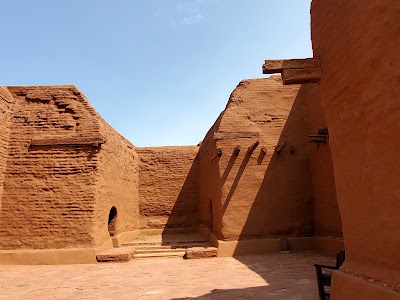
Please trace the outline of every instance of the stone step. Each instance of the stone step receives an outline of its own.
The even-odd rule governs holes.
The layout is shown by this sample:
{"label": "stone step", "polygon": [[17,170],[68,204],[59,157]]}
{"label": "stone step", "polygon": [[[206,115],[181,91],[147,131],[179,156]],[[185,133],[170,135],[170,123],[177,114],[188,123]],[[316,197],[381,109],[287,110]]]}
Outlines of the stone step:
{"label": "stone step", "polygon": [[182,251],[172,252],[162,251],[164,252],[150,253],[140,253],[136,254],[136,252],[134,256],[135,259],[154,258],[164,258],[175,257],[179,257],[183,258],[186,252],[187,251]]}
{"label": "stone step", "polygon": [[217,257],[218,255],[218,249],[215,247],[210,247],[195,247],[187,249],[185,256],[186,259],[197,259],[208,258]]}
{"label": "stone step", "polygon": [[183,248],[169,249],[164,249],[156,248],[148,249],[136,248],[135,250],[135,254],[150,253],[173,253],[180,252],[178,253],[185,252],[186,252],[187,249]]}
{"label": "stone step", "polygon": [[210,246],[207,242],[189,243],[175,243],[164,245],[166,244],[160,243],[149,243],[151,244],[145,243],[134,243],[129,242],[121,244],[121,247],[134,247],[137,249],[151,249],[155,248],[164,249],[170,249],[183,248],[185,249],[191,247],[205,247]]}
{"label": "stone step", "polygon": [[125,247],[123,248],[114,248],[108,249],[98,253],[96,256],[96,260],[99,262],[126,262],[130,261],[133,257],[135,252],[135,248],[133,247]]}
{"label": "stone step", "polygon": [[204,237],[203,237],[197,233],[187,233],[185,234],[145,234],[136,236],[135,238],[130,241],[133,242],[170,242],[168,243],[174,242],[178,243],[179,242],[184,242],[201,241],[205,241]]}
{"label": "stone step", "polygon": [[197,240],[184,240],[180,241],[174,240],[150,240],[146,241],[136,240],[122,243],[120,247],[133,246],[152,246],[150,245],[159,246],[178,246],[180,247],[185,246],[189,246],[195,244],[202,244],[207,243],[207,241],[199,239],[195,239]]}
{"label": "stone step", "polygon": [[214,247],[193,247],[186,249],[160,249],[140,250],[136,250],[134,255],[135,259],[138,258],[147,258],[176,257],[180,257],[188,259],[197,259],[217,257],[218,255],[218,249]]}
{"label": "stone step", "polygon": [[162,245],[141,245],[135,246],[135,249],[186,249],[192,247],[208,247],[210,246],[209,243],[205,242],[204,243],[188,244],[180,244]]}

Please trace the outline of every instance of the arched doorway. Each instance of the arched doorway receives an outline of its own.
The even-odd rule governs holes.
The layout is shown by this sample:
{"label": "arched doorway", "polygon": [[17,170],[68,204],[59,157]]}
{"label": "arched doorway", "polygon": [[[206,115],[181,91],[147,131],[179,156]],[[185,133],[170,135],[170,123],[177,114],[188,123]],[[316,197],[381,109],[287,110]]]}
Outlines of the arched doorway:
{"label": "arched doorway", "polygon": [[114,236],[115,232],[115,228],[117,216],[117,211],[116,207],[113,206],[110,210],[109,214],[108,223],[108,229],[110,236]]}

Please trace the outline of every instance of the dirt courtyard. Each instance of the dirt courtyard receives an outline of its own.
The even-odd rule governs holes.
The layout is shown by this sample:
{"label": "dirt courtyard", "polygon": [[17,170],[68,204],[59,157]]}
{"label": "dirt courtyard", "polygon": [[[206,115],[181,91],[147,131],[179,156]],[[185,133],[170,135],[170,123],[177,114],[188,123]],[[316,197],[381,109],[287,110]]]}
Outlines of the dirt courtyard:
{"label": "dirt courtyard", "polygon": [[133,260],[128,263],[107,263],[87,265],[10,266],[1,266],[0,275],[0,299],[22,299],[26,300],[33,299],[138,299],[142,300],[159,299],[194,299],[209,300],[232,299],[318,299],[314,263],[326,263],[333,264],[334,259],[314,253],[296,253],[294,254],[273,254],[196,260],[184,260],[176,258],[164,259],[143,259]]}

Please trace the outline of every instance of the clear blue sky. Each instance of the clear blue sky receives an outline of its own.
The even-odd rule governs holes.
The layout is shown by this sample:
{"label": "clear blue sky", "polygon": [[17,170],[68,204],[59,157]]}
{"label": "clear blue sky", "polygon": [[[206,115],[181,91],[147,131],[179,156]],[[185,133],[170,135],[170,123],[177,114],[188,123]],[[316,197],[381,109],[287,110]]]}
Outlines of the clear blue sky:
{"label": "clear blue sky", "polygon": [[310,0],[127,0],[0,0],[0,34],[1,38],[0,55],[0,85],[39,85],[74,84],[87,96],[90,102],[106,121],[134,144],[138,146],[165,145],[191,145],[200,142],[219,114],[224,108],[233,89],[242,79],[263,77],[261,67],[264,59],[312,57],[310,37]]}

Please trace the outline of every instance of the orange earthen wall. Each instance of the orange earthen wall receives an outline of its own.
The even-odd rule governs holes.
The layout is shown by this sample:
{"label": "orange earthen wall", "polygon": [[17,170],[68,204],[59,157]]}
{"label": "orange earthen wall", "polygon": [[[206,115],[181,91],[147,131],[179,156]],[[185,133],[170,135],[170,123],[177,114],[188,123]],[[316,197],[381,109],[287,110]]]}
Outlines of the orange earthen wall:
{"label": "orange earthen wall", "polygon": [[12,96],[6,88],[0,86],[0,123],[1,127],[0,128],[0,211],[1,209],[1,201],[3,193],[4,178],[5,174],[7,157],[8,155],[8,149],[10,134],[10,126],[12,109],[14,101]]}
{"label": "orange earthen wall", "polygon": [[333,276],[332,299],[350,299],[352,294],[364,299],[395,299],[388,288],[398,288],[400,283],[400,189],[398,181],[400,177],[400,121],[400,61],[399,56],[400,34],[400,4],[398,0],[372,0],[368,1],[348,0],[332,1],[314,0],[312,4],[312,36],[314,55],[321,58],[322,78],[319,84],[320,88],[322,103],[330,133],[330,142],[334,166],[338,200],[343,224],[343,230],[346,252],[346,261],[340,272]]}
{"label": "orange earthen wall", "polygon": [[217,131],[222,115],[221,115],[214,124],[206,135],[200,146],[199,153],[199,180],[198,178],[199,200],[198,213],[202,226],[211,229],[216,234],[218,239],[223,239],[222,232],[222,220],[219,216],[221,215],[221,196],[222,198],[219,166],[219,159],[217,156],[217,149],[216,142],[214,139],[214,133]]}
{"label": "orange earthen wall", "polygon": [[137,152],[139,157],[139,191],[140,227],[144,229],[153,228],[174,228],[197,227],[199,224],[199,219],[197,213],[199,199],[198,190],[198,163],[197,159],[198,147],[195,146],[181,147],[155,147],[137,148]]}
{"label": "orange earthen wall", "polygon": [[[221,232],[214,232],[220,239],[231,240],[261,236],[309,236],[314,234],[313,195],[304,121],[304,110],[300,100],[297,96],[300,86],[283,86],[280,77],[273,77],[266,79],[243,80],[232,93],[228,104],[218,125],[212,129],[219,135],[229,134],[222,138],[216,138],[216,148],[222,149],[223,153],[218,162],[220,174],[221,198],[220,202],[213,205],[214,223],[222,224]],[[275,145],[287,141],[287,147],[283,149],[280,155],[274,153]],[[251,155],[247,153],[247,149],[258,140],[260,145]],[[241,151],[237,157],[232,153],[237,144],[241,146]],[[205,140],[202,145],[208,145],[213,142]],[[268,151],[265,155],[261,150],[262,146]],[[214,135],[208,134],[206,139],[212,139]],[[202,197],[201,201],[209,201],[206,197]],[[293,146],[294,154],[289,151]],[[234,137],[236,133],[240,133],[239,137]]]}
{"label": "orange earthen wall", "polygon": [[105,138],[106,143],[102,145],[98,155],[98,166],[96,180],[96,197],[95,226],[94,231],[96,234],[96,245],[100,245],[110,237],[108,230],[108,220],[110,209],[114,206],[117,210],[117,215],[115,225],[115,235],[122,232],[131,231],[139,228],[139,196],[138,192],[139,188],[139,162],[134,146],[115,131],[111,126],[101,119],[100,122],[100,135]]}
{"label": "orange earthen wall", "polygon": [[36,249],[93,246],[93,219],[95,207],[95,174],[97,166],[97,155],[94,147],[74,145],[52,145],[31,147],[31,139],[61,138],[83,136],[88,137],[99,136],[99,122],[94,121],[97,115],[86,100],[74,86],[56,86],[52,87],[8,87],[16,102],[13,114],[4,189],[0,217],[0,249]]}
{"label": "orange earthen wall", "polygon": [[[313,184],[315,220],[315,234],[318,236],[342,237],[342,227],[340,214],[337,201],[336,190],[332,158],[329,142],[326,144],[320,144],[320,146],[314,143],[309,143],[308,147],[312,180]],[[318,84],[303,84],[300,89],[299,94],[304,104],[306,113],[305,118],[306,129],[308,135],[316,135],[318,128],[327,127],[324,113],[321,106]]]}

